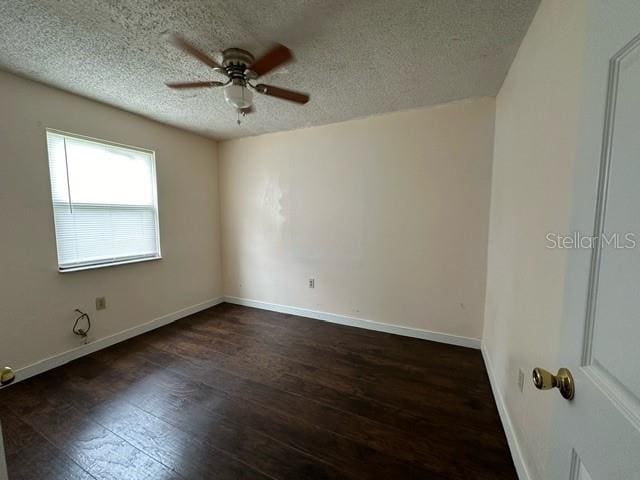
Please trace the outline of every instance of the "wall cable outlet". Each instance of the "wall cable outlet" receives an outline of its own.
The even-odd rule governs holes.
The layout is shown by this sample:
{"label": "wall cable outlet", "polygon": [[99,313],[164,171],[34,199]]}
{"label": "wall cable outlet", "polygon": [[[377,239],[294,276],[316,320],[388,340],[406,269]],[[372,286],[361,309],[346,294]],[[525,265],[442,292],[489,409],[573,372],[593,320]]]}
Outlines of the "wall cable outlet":
{"label": "wall cable outlet", "polygon": [[106,309],[106,297],[97,297],[95,300],[96,310],[102,310]]}

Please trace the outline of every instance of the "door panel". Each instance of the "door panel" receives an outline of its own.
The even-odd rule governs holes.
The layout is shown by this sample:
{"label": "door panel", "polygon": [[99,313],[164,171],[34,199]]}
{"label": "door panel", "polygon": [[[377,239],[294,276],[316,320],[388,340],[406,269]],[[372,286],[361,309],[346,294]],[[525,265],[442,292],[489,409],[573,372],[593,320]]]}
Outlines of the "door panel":
{"label": "door panel", "polygon": [[585,340],[583,365],[591,367],[601,387],[608,391],[635,419],[640,419],[640,370],[637,363],[630,361],[630,353],[637,349],[640,336],[640,276],[640,256],[637,249],[637,234],[640,230],[640,57],[640,37],[636,37],[612,58],[608,104],[609,125],[604,137],[605,147],[603,167],[608,178],[604,195],[598,207],[602,216],[601,229],[602,233],[598,254],[599,268],[594,273],[591,290],[593,303],[588,320],[591,334]]}
{"label": "door panel", "polygon": [[640,332],[640,3],[635,0],[588,1],[588,23],[583,78],[583,96],[576,174],[576,185],[572,201],[572,231],[594,236],[592,252],[576,250],[570,252],[565,289],[565,317],[559,366],[570,368],[575,378],[576,390],[574,401],[557,400],[554,409],[552,449],[548,478],[560,480],[640,480],[640,349],[638,343]]}
{"label": "door panel", "polygon": [[593,480],[593,479],[586,468],[577,455],[574,450],[573,455],[571,480]]}

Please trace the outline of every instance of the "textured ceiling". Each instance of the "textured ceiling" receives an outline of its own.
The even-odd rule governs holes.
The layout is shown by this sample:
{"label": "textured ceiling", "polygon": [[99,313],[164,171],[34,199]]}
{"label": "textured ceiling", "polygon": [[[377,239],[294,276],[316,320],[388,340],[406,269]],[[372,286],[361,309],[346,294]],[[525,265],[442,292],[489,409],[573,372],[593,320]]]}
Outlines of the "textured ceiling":
{"label": "textured ceiling", "polygon": [[[496,94],[540,0],[243,0],[0,0],[0,68],[167,123],[218,139],[230,138],[330,123],[373,114],[442,103],[459,99]],[[257,113],[246,118],[238,128],[234,110],[224,102],[222,90],[174,91],[163,86],[166,81],[212,79],[221,80],[220,75],[176,49],[166,41],[166,32],[178,32],[208,52],[217,52],[232,46],[246,48],[258,56],[275,40],[293,49],[297,61],[263,77],[260,81],[311,93],[311,101],[304,107],[260,95],[254,101]]]}

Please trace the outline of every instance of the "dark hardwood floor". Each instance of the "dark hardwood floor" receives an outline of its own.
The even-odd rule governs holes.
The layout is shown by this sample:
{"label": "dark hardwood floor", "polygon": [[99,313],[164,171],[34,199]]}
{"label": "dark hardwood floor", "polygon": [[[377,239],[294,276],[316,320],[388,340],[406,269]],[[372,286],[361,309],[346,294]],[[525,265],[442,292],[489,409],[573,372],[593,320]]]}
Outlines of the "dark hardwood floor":
{"label": "dark hardwood floor", "polygon": [[0,407],[10,479],[121,479],[125,480],[204,479],[517,479],[479,351],[470,349],[330,324],[324,322],[227,304],[223,304],[0,391]]}

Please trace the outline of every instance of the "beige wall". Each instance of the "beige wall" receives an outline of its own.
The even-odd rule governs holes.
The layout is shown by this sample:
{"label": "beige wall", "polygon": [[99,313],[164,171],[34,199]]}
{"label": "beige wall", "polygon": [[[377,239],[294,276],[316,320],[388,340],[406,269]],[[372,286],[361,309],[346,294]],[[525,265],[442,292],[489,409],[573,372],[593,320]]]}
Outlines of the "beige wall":
{"label": "beige wall", "polygon": [[[548,250],[544,236],[549,232],[569,232],[570,200],[573,184],[573,171],[576,155],[586,18],[584,1],[543,0],[497,98],[493,174],[491,204],[485,325],[483,340],[497,379],[499,393],[504,400],[532,479],[549,478],[544,472],[547,459],[553,396],[537,394],[530,380],[530,372],[536,366],[556,369],[562,317],[567,250]],[[522,394],[517,387],[518,368],[525,372],[525,388]]]}
{"label": "beige wall", "polygon": [[[391,114],[313,128],[223,142],[219,145],[223,243],[224,290],[226,295],[310,309],[473,338],[481,337],[484,305],[486,254],[494,116],[494,99],[486,98],[443,106]],[[307,287],[309,278],[316,278],[315,290]]]}
{"label": "beige wall", "polygon": [[[4,73],[0,72],[0,362],[20,368],[82,344],[71,332],[76,307],[90,312],[93,321],[92,338],[99,339],[221,295],[221,267],[220,263],[216,144],[212,141],[101,104]],[[45,136],[45,126],[103,139],[156,150],[162,260],[131,265],[62,274],[58,273]],[[108,307],[105,311],[95,312],[94,298],[106,295]]]}

